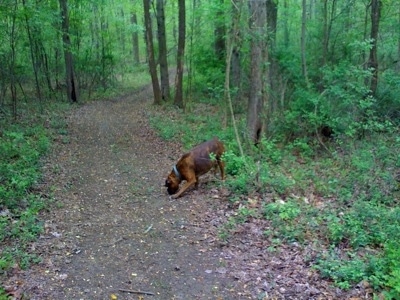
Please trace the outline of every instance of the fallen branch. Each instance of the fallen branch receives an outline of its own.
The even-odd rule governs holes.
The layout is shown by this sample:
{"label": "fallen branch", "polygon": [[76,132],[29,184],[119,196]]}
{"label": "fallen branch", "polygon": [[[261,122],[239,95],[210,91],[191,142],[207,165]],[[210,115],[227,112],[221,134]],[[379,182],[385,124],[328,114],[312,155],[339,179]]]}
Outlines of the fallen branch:
{"label": "fallen branch", "polygon": [[152,223],[144,232],[144,234],[146,234],[152,229],[153,225]]}
{"label": "fallen branch", "polygon": [[129,289],[119,289],[120,292],[124,292],[136,294],[151,295],[155,295],[154,293],[145,291],[127,290]]}
{"label": "fallen branch", "polygon": [[126,237],[122,237],[120,238],[114,242],[110,244],[104,246],[109,247],[114,246],[118,243],[126,239],[124,238]]}

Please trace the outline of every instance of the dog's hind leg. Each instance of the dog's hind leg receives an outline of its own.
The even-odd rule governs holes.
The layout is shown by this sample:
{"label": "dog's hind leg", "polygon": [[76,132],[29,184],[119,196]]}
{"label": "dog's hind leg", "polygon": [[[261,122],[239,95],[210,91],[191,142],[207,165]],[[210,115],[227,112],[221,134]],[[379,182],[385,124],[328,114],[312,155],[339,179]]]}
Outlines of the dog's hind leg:
{"label": "dog's hind leg", "polygon": [[225,165],[223,161],[221,160],[217,160],[218,165],[220,170],[221,178],[223,180],[225,180],[225,176],[224,167]]}

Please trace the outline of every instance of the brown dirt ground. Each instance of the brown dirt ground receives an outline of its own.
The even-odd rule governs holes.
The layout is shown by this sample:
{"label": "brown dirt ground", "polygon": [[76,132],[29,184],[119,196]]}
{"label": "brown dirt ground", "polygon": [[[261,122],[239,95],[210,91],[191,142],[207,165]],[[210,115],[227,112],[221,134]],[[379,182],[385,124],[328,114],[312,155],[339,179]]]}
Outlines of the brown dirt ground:
{"label": "brown dirt ground", "polygon": [[[11,271],[5,287],[17,299],[195,299],[370,299],[368,286],[361,284],[347,293],[331,287],[329,282],[320,279],[317,273],[309,268],[315,254],[315,245],[305,247],[294,243],[269,252],[271,243],[263,237],[263,231],[268,228],[267,220],[254,219],[236,227],[226,242],[218,239],[218,230],[235,211],[227,198],[229,194],[218,178],[211,174],[203,176],[199,189],[188,192],[184,197],[174,200],[169,198],[163,185],[166,176],[174,163],[185,150],[175,143],[161,140],[148,125],[148,111],[152,109],[149,88],[145,88],[132,95],[108,101],[93,102],[76,108],[68,118],[68,137],[60,137],[44,168],[46,174],[43,190],[51,191],[56,203],[41,216],[45,222],[45,232],[32,247],[32,252],[38,253],[44,260],[26,272],[16,268]],[[255,202],[266,199],[255,198]]]}

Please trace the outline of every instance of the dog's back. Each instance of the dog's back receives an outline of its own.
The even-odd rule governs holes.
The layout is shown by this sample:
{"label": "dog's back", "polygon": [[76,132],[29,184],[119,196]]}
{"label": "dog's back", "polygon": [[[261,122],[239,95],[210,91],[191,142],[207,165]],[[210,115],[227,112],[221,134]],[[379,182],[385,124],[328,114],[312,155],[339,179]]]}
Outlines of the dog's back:
{"label": "dog's back", "polygon": [[224,151],[224,145],[217,138],[213,138],[213,139],[200,144],[194,148],[190,152],[194,158],[195,172],[196,174],[201,175],[209,171],[213,167],[217,164],[217,162],[221,160],[221,157]]}

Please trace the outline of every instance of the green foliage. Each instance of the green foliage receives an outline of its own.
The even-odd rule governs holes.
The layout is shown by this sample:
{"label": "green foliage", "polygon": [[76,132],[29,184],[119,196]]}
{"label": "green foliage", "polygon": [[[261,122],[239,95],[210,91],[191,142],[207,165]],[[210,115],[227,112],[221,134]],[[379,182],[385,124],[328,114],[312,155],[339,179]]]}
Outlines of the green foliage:
{"label": "green foliage", "polygon": [[45,153],[49,145],[49,141],[42,127],[35,127],[23,129],[18,127],[4,131],[2,137],[0,137],[0,179],[2,186],[0,189],[0,205],[11,210],[18,210],[28,200],[24,200],[29,188],[35,184],[40,177],[40,173],[38,167],[40,156]]}
{"label": "green foliage", "polygon": [[[391,127],[394,132],[390,133],[386,130],[378,134],[376,128],[368,132],[368,139],[353,139],[348,133],[337,137],[335,146],[328,155],[316,149],[316,145],[305,138],[297,138],[286,144],[277,138],[273,139],[262,139],[257,148],[247,146],[245,156],[240,156],[231,127],[224,130],[217,127],[219,116],[201,112],[210,110],[203,110],[195,115],[172,118],[174,123],[187,129],[182,131],[176,130],[178,137],[186,144],[192,146],[194,137],[200,141],[215,135],[222,137],[227,149],[223,157],[226,165],[227,178],[225,184],[233,193],[232,202],[239,204],[227,221],[219,230],[219,238],[228,242],[232,230],[250,218],[265,218],[269,223],[269,228],[265,230],[265,237],[271,241],[271,251],[286,242],[313,243],[321,244],[322,250],[314,266],[325,277],[332,279],[339,288],[347,289],[365,279],[376,290],[394,296],[398,290],[399,282],[398,248],[400,250],[400,212],[397,206],[399,202],[398,187],[395,177],[400,168],[400,157],[398,151],[400,143],[395,127]],[[250,208],[244,199],[256,193],[265,200],[259,209]],[[371,107],[370,99],[366,99],[361,105],[365,108]],[[170,123],[165,122],[160,128],[168,127]]]}
{"label": "green foliage", "polygon": [[[0,288],[0,300],[9,300],[9,298],[5,291],[1,286]],[[1,260],[0,262],[1,264]]]}
{"label": "green foliage", "polygon": [[336,285],[341,288],[346,289],[350,288],[351,285],[359,282],[366,278],[367,275],[366,270],[366,265],[364,261],[357,258],[353,253],[346,253],[350,257],[346,261],[339,257],[332,251],[317,264],[316,268],[321,272],[321,276],[327,278],[333,279]]}
{"label": "green foliage", "polygon": [[167,127],[164,121],[163,123],[164,118],[161,117],[163,116],[155,116],[150,119],[150,123],[157,131],[160,136],[161,137],[166,140],[170,140],[178,137],[180,133],[183,128],[182,127],[179,123],[175,122],[170,122]]}
{"label": "green foliage", "polygon": [[387,286],[389,290],[385,292],[385,296],[389,299],[400,299],[400,259],[399,261],[400,253],[400,246],[398,241],[394,241],[386,243],[384,251],[384,255],[382,258],[384,264],[387,270],[383,270],[373,279],[377,279],[376,284],[382,286]]}
{"label": "green foliage", "polygon": [[16,264],[22,268],[28,268],[31,264],[40,261],[40,257],[30,251],[30,246],[43,231],[43,222],[38,218],[38,214],[48,205],[49,200],[41,198],[36,191],[41,179],[41,159],[47,152],[50,147],[51,135],[63,137],[67,134],[64,112],[70,107],[60,103],[49,103],[43,112],[39,113],[40,108],[34,103],[26,103],[24,108],[27,113],[17,123],[13,123],[6,119],[1,121],[0,144],[0,246],[1,250],[0,257],[0,275]]}
{"label": "green foliage", "polygon": [[346,289],[354,284],[364,280],[368,282],[377,290],[383,287],[387,287],[383,294],[390,299],[397,299],[400,291],[400,282],[399,243],[397,242],[389,242],[384,245],[384,249],[382,253],[376,253],[370,250],[361,257],[355,252],[340,253],[337,248],[332,248],[329,252],[325,253],[319,258],[315,267],[320,271],[322,276],[333,279],[336,285],[342,288]]}
{"label": "green foliage", "polygon": [[226,167],[226,173],[232,175],[232,176],[236,176],[243,172],[245,169],[247,163],[246,161],[246,157],[242,157],[236,154],[231,150],[227,150],[223,155],[222,159],[226,164],[225,169]]}
{"label": "green foliage", "polygon": [[381,83],[378,96],[379,96],[379,100],[373,108],[375,109],[378,115],[387,118],[398,126],[400,126],[400,117],[399,119],[400,111],[400,100],[398,96],[400,93],[400,77],[399,73],[393,70],[387,69],[381,76]]}
{"label": "green foliage", "polygon": [[0,179],[1,183],[0,192],[0,206],[2,213],[0,217],[0,244],[5,245],[10,244],[15,244],[15,247],[3,247],[0,259],[0,269],[5,270],[17,261],[23,269],[28,267],[31,261],[37,258],[27,253],[27,245],[36,239],[37,236],[42,232],[43,226],[36,217],[40,210],[44,208],[45,204],[41,198],[31,193],[30,190],[39,180],[41,175],[39,161],[41,156],[46,153],[49,146],[49,139],[43,127],[39,126],[26,127],[16,126],[12,126],[5,130],[0,138]]}

